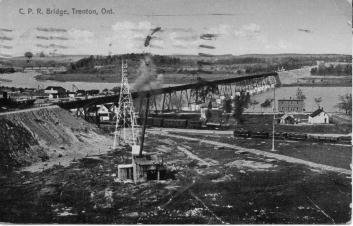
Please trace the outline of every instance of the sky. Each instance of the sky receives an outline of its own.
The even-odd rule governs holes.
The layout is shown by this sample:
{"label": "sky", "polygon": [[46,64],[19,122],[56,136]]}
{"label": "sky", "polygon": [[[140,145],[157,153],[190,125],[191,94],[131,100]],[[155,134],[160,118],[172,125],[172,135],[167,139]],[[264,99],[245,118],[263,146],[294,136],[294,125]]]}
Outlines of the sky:
{"label": "sky", "polygon": [[[85,54],[100,55],[148,52],[156,54],[231,54],[235,55],[250,54],[297,53],[327,53],[352,54],[352,5],[351,0],[127,0],[0,0],[0,57],[22,56],[27,50],[35,53],[80,55]],[[144,39],[151,33],[151,29],[161,26],[161,30],[154,34],[148,47],[144,47]],[[96,10],[98,14],[74,14],[72,8],[79,10]],[[47,14],[47,9],[55,10],[67,10],[68,15]],[[200,39],[203,34],[211,34],[215,36],[210,40]],[[113,11],[113,14],[103,14],[101,8]],[[37,14],[37,9],[41,10],[44,14]],[[27,13],[30,8],[34,13]]]}

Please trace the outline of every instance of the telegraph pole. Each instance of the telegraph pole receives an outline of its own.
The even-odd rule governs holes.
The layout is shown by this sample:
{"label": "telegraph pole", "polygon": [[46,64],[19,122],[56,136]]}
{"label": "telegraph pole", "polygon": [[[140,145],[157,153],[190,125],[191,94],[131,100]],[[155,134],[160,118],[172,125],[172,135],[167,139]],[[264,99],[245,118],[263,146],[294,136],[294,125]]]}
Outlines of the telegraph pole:
{"label": "telegraph pole", "polygon": [[275,100],[276,102],[275,95],[275,88],[276,88],[274,84],[273,100],[274,98],[273,113],[273,121],[272,125],[273,123],[272,130],[273,128],[272,135],[272,147],[271,151],[275,151],[275,114],[276,104]]}

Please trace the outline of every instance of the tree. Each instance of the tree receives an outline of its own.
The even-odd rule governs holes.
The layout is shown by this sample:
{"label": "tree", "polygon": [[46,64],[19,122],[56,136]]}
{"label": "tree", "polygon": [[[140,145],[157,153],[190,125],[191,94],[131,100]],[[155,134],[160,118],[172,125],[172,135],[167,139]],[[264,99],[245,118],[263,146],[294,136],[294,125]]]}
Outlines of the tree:
{"label": "tree", "polygon": [[120,87],[114,87],[110,90],[116,94],[120,92]]}
{"label": "tree", "polygon": [[296,92],[296,98],[299,100],[305,100],[306,98],[305,94],[303,92],[299,87]]}
{"label": "tree", "polygon": [[25,52],[24,56],[27,58],[28,58],[27,62],[28,64],[33,56],[33,53],[31,52]]}
{"label": "tree", "polygon": [[320,107],[320,103],[322,102],[322,97],[318,97],[314,98],[314,100],[318,107]]}
{"label": "tree", "polygon": [[249,96],[244,93],[246,92],[242,92],[241,91],[240,96],[235,96],[234,101],[234,111],[233,116],[239,124],[243,124],[244,120],[243,115],[244,109],[247,108],[248,105],[250,100]]}
{"label": "tree", "polygon": [[352,112],[352,94],[344,94],[346,95],[341,95],[339,96],[339,100],[340,102],[335,106],[341,110],[344,110],[346,114],[350,115]]}
{"label": "tree", "polygon": [[39,57],[43,58],[44,56],[45,58],[45,55],[43,51],[39,53]]}
{"label": "tree", "polygon": [[231,113],[232,109],[232,100],[228,97],[227,96],[224,100],[223,105],[224,111],[227,113]]}

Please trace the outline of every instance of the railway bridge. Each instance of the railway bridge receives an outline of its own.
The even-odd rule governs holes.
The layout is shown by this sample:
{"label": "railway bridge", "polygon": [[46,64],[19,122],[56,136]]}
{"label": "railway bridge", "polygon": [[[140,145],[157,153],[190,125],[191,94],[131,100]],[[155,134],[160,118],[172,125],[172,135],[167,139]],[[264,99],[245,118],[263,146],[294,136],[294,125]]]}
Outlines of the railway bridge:
{"label": "railway bridge", "polygon": [[[192,104],[204,103],[215,95],[233,97],[243,91],[251,95],[257,93],[273,88],[280,85],[280,81],[277,72],[269,72],[271,73],[252,74],[230,78],[210,81],[202,80],[195,83],[181,85],[147,90],[136,91],[130,92],[134,101],[135,108],[138,112],[142,110],[142,103],[148,98],[150,102],[149,109],[156,112],[164,112],[176,110],[179,110],[183,107],[189,106]],[[85,117],[87,114],[87,109],[93,106],[110,103],[117,105],[119,98],[119,94],[115,95],[103,96],[77,100],[68,101],[57,103],[60,107],[68,110],[73,109],[77,109],[77,114]]]}

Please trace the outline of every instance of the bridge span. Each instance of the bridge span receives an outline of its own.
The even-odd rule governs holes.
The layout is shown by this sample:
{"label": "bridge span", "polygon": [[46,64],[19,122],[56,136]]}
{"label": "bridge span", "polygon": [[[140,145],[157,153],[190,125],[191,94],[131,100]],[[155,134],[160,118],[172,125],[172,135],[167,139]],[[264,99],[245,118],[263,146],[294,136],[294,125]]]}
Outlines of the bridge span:
{"label": "bridge span", "polygon": [[[234,95],[238,90],[248,91],[256,88],[257,87],[262,87],[268,85],[279,85],[280,83],[277,72],[269,72],[271,73],[253,74],[231,78],[217,80],[207,81],[202,80],[198,82],[194,83],[162,88],[138,91],[133,91],[131,94],[133,99],[139,98],[152,97],[155,108],[157,108],[157,101],[161,102],[162,111],[166,106],[169,109],[173,101],[172,99],[176,97],[181,101],[185,100],[189,103],[192,102],[197,102],[201,97],[200,93],[204,89],[211,89],[211,92],[216,92],[225,95]],[[103,96],[85,99],[68,101],[57,103],[60,107],[68,110],[73,109],[86,108],[90,106],[108,103],[117,103],[119,99],[119,94],[115,95]]]}

